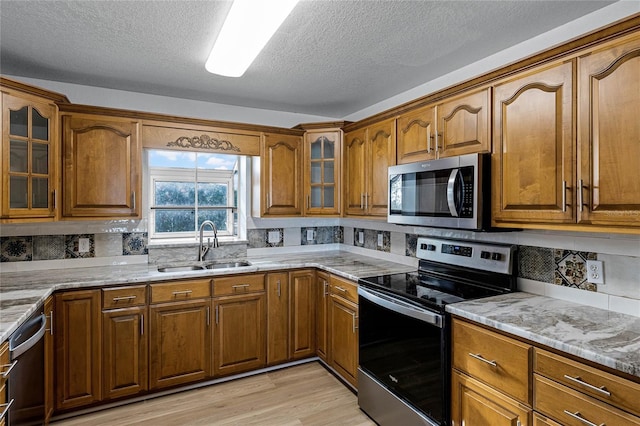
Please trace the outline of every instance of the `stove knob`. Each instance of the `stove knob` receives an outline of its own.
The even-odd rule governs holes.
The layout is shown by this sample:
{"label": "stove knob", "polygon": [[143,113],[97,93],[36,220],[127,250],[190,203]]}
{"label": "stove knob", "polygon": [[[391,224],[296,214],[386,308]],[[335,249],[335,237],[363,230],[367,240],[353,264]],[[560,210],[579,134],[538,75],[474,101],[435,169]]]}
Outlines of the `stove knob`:
{"label": "stove knob", "polygon": [[481,251],[480,256],[483,259],[489,259],[491,257],[491,253],[486,251]]}
{"label": "stove knob", "polygon": [[492,252],[491,259],[494,260],[498,260],[498,261],[502,259],[502,255],[500,253],[494,252],[493,254]]}
{"label": "stove knob", "polygon": [[428,244],[426,248],[429,251],[434,251],[436,250],[436,246],[432,244]]}
{"label": "stove knob", "polygon": [[423,243],[420,245],[420,249],[423,250],[427,250],[427,244]]}

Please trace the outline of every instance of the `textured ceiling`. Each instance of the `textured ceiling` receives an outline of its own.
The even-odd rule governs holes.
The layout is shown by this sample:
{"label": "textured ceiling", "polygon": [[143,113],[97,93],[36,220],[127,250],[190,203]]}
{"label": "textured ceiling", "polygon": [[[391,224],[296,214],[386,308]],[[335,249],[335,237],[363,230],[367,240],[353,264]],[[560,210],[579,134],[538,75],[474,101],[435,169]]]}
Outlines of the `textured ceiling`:
{"label": "textured ceiling", "polygon": [[0,71],[5,74],[228,104],[340,118],[606,6],[613,1],[338,1],[302,0],[242,78],[231,78],[212,75],[205,71],[204,62],[232,2],[226,1],[26,1],[0,0]]}

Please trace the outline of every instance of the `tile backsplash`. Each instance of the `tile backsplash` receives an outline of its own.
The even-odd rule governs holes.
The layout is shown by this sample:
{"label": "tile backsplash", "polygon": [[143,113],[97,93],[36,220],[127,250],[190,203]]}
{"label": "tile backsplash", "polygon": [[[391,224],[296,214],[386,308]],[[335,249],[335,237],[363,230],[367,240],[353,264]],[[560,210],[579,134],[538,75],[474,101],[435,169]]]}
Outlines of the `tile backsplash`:
{"label": "tile backsplash", "polygon": [[[344,218],[339,219],[307,218],[293,220],[277,219],[261,219],[256,222],[252,217],[252,225],[247,231],[247,241],[221,244],[220,250],[211,250],[206,259],[242,257],[252,250],[290,250],[299,245],[322,250],[322,245],[332,249],[341,243],[344,249],[392,260],[415,258],[417,238],[422,235],[515,244],[518,248],[518,282],[521,289],[556,297],[568,297],[581,303],[597,305],[589,301],[595,297],[599,301],[597,306],[607,306],[614,310],[623,309],[640,317],[640,236],[541,231],[482,233],[414,227],[403,227],[376,221]],[[34,225],[2,225],[0,241],[0,260],[4,270],[11,271],[11,265],[27,271],[31,262],[45,261],[66,262],[71,260],[116,258],[119,263],[146,261],[151,264],[196,259],[197,244],[149,245],[145,221],[123,221],[65,223]],[[586,279],[586,260],[598,260],[604,263],[605,285],[589,284]],[[68,267],[78,267],[84,264],[74,263]],[[608,298],[606,303],[602,301],[602,297]]]}

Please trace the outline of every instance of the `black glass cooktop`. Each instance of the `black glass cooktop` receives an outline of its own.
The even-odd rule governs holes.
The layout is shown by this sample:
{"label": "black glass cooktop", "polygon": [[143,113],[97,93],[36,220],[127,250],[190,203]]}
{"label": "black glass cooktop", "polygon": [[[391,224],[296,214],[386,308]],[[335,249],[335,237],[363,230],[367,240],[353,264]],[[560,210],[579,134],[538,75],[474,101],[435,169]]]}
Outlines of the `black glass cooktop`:
{"label": "black glass cooktop", "polygon": [[496,295],[504,292],[497,289],[483,286],[449,277],[416,271],[417,272],[383,275],[364,278],[359,279],[359,284],[392,295],[399,296],[410,301],[440,312],[444,312],[446,304]]}

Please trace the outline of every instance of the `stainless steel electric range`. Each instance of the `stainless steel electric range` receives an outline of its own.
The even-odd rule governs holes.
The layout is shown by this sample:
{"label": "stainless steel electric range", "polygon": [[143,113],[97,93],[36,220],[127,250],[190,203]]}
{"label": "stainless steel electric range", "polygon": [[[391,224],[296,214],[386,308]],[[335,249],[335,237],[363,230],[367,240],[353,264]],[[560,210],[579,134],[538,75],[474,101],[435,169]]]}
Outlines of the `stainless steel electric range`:
{"label": "stainless steel electric range", "polygon": [[515,246],[471,241],[460,241],[436,238],[418,238],[416,255],[419,259],[419,269],[414,272],[371,277],[359,279],[359,345],[358,400],[361,409],[380,425],[448,425],[450,401],[450,320],[444,309],[447,304],[512,292],[516,288]]}

